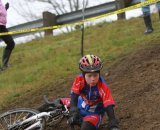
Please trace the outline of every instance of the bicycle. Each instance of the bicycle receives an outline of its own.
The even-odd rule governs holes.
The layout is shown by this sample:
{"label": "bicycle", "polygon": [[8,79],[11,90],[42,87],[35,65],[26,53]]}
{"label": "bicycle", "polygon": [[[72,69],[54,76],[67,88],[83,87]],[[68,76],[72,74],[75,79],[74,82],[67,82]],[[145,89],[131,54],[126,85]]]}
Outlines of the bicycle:
{"label": "bicycle", "polygon": [[[0,117],[0,130],[45,130],[45,128],[53,127],[59,124],[63,119],[67,119],[68,121],[70,114],[69,116],[70,98],[64,98],[58,99],[52,102],[48,101],[48,100],[45,95],[44,98],[45,103],[36,110],[37,109],[23,108],[19,108],[7,111],[7,112],[1,114]],[[75,130],[75,124],[74,124],[67,122],[67,123],[71,130]],[[118,130],[118,128],[115,128],[111,130]]]}
{"label": "bicycle", "polygon": [[47,127],[53,126],[61,122],[63,118],[68,118],[69,114],[69,106],[70,98],[66,99],[67,102],[68,100],[68,104],[64,104],[66,102],[63,102],[63,104],[58,104],[55,101],[50,103],[46,97],[44,97],[46,107],[47,106],[49,106],[47,111],[41,111],[41,112],[37,110],[28,108],[20,108],[11,110],[4,113],[0,115],[0,130],[43,130]]}

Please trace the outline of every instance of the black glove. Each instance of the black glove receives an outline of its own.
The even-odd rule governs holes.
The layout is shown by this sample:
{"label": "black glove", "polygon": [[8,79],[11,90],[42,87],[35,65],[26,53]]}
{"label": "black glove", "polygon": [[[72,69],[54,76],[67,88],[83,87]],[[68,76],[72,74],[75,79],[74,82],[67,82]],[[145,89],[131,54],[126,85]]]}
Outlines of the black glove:
{"label": "black glove", "polygon": [[115,119],[111,119],[113,120],[109,120],[108,127],[109,130],[115,130],[113,129],[118,130],[118,121]]}
{"label": "black glove", "polygon": [[80,126],[83,120],[82,116],[81,116],[77,107],[74,107],[70,108],[70,115],[68,121],[69,124],[72,125],[76,125]]}
{"label": "black glove", "polygon": [[9,5],[8,1],[5,5],[5,9],[8,10],[9,6]]}

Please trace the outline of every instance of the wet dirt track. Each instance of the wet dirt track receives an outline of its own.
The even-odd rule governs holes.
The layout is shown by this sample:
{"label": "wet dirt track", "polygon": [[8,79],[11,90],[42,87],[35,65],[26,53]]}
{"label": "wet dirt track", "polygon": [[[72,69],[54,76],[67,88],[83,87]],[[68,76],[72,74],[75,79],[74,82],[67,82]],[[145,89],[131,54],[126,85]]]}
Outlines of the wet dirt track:
{"label": "wet dirt track", "polygon": [[[111,89],[114,98],[116,102],[116,109],[115,107],[117,117],[119,121],[121,130],[160,130],[160,44],[153,44],[148,46],[144,49],[140,49],[133,53],[129,55],[123,57],[111,67],[108,70],[105,66],[101,74],[110,73],[105,77]],[[34,98],[32,95],[32,99],[28,99],[29,95],[20,99],[15,102],[10,104],[6,109],[9,109],[19,107],[36,107],[40,104],[42,100],[42,96],[45,94],[53,98],[61,97],[65,97],[69,95],[69,91],[70,87],[67,88],[66,86],[71,86],[72,80],[73,82],[73,77],[66,79],[61,81],[55,85],[46,86],[45,91],[44,88],[37,91],[36,94],[34,92]],[[61,127],[52,128],[58,130],[62,129],[69,130],[65,123],[59,126]],[[100,130],[106,130],[107,124],[107,119],[105,118],[103,122],[105,126]]]}

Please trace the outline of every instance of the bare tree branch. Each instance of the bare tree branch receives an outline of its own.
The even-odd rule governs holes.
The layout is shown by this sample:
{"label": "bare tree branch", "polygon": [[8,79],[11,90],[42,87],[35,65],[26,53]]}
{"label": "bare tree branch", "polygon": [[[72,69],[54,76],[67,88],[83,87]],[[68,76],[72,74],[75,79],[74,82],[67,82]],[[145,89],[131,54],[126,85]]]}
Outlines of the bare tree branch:
{"label": "bare tree branch", "polygon": [[[18,6],[14,6],[14,9],[18,14],[26,19],[26,21],[31,21],[29,20],[33,19],[31,20],[36,19],[38,18],[34,12],[33,12],[31,7],[29,7],[29,5],[31,2],[35,2],[35,1],[50,5],[50,6],[54,9],[50,11],[54,12],[57,15],[61,15],[69,12],[76,11],[83,8],[82,7],[83,0],[24,0],[25,2],[25,6],[26,4],[25,8],[22,3],[23,2],[19,2]],[[85,0],[85,8],[87,7],[89,2],[87,1],[89,0]],[[71,28],[66,28],[68,31],[73,29]],[[20,9],[16,7],[21,7]],[[22,11],[19,10],[21,9]]]}

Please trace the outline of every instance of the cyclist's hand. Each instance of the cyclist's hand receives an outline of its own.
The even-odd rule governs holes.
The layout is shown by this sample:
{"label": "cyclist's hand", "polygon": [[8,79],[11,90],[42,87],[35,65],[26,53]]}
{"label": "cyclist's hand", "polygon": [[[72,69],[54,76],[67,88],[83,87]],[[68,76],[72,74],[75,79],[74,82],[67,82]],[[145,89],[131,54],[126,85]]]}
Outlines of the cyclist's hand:
{"label": "cyclist's hand", "polygon": [[70,108],[70,116],[68,120],[68,123],[72,125],[72,124],[75,125],[81,125],[81,124],[83,120],[82,116],[81,116],[77,107],[74,107]]}
{"label": "cyclist's hand", "polygon": [[8,10],[9,6],[9,5],[8,1],[5,5],[5,9]]}
{"label": "cyclist's hand", "polygon": [[109,130],[118,130],[118,121],[115,119],[111,120],[109,120],[108,127]]}

